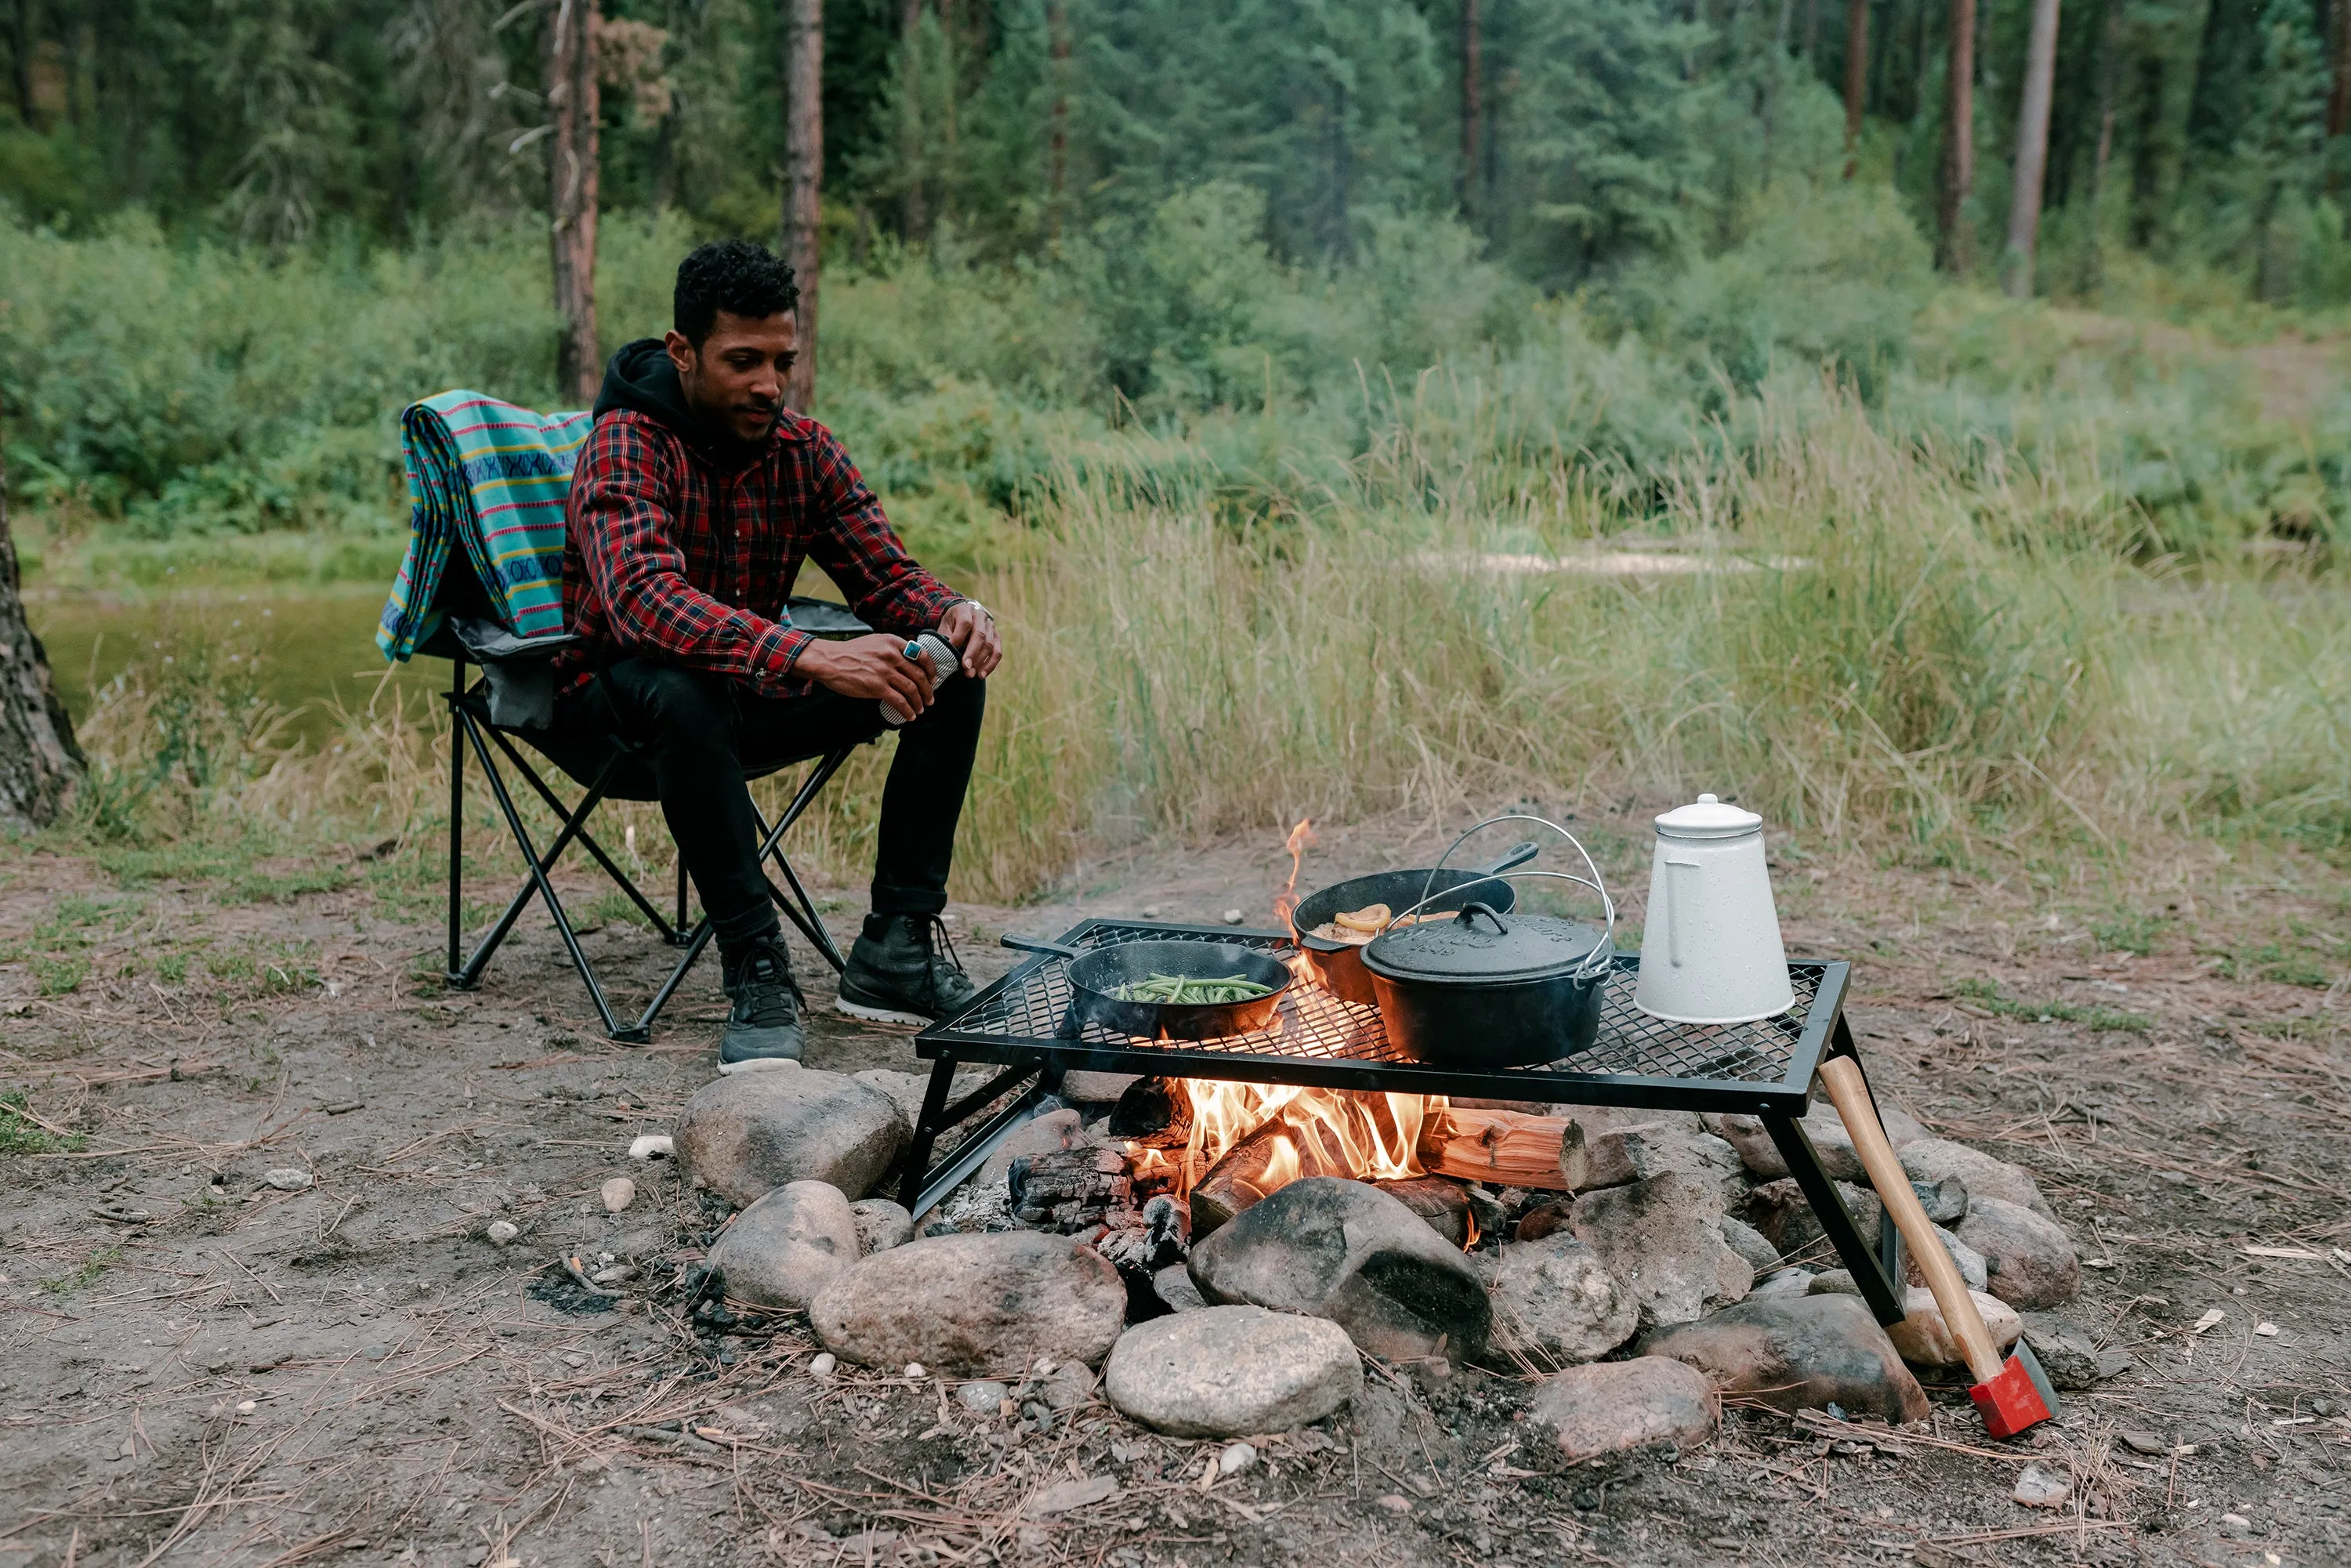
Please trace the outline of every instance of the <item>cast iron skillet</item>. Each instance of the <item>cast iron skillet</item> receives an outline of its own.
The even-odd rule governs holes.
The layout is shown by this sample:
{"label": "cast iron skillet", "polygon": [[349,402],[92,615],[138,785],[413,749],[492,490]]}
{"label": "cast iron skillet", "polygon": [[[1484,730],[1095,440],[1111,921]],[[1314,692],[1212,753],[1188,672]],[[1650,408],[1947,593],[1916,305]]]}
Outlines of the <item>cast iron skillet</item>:
{"label": "cast iron skillet", "polygon": [[[1148,1038],[1209,1039],[1262,1029],[1271,1020],[1292,975],[1286,966],[1265,951],[1227,943],[1177,940],[1139,940],[1086,951],[1008,934],[1000,938],[1005,947],[1061,956],[1070,960],[1068,974],[1073,993],[1071,1010],[1074,1024],[1095,1023],[1113,1031]],[[1262,996],[1236,1003],[1176,1004],[1124,1000],[1112,994],[1122,984],[1161,974],[1186,977],[1222,977],[1238,974],[1270,989]]]}
{"label": "cast iron skillet", "polygon": [[[1372,977],[1363,965],[1362,946],[1312,936],[1313,928],[1332,921],[1338,913],[1385,903],[1395,915],[1429,897],[1426,913],[1458,911],[1468,886],[1525,863],[1539,852],[1539,844],[1529,841],[1516,845],[1485,870],[1448,869],[1431,873],[1427,868],[1393,871],[1351,879],[1317,891],[1295,907],[1290,915],[1293,933],[1320,987],[1343,1000],[1374,1006],[1377,999]],[[1505,915],[1513,908],[1516,895],[1509,882],[1488,882],[1468,895]]]}

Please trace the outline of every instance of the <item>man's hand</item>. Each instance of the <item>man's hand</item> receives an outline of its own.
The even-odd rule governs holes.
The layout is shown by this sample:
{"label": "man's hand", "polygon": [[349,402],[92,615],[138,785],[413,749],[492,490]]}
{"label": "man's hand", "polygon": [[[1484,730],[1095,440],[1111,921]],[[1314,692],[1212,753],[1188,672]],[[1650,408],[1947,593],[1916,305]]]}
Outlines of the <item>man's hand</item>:
{"label": "man's hand", "polygon": [[884,700],[910,717],[920,716],[933,702],[933,685],[928,662],[906,656],[907,638],[878,633],[841,641],[814,640],[801,652],[794,671],[833,691],[848,696]]}
{"label": "man's hand", "polygon": [[951,606],[939,624],[939,633],[956,650],[964,673],[983,680],[994,672],[1002,661],[1001,636],[990,613],[977,601],[967,600]]}

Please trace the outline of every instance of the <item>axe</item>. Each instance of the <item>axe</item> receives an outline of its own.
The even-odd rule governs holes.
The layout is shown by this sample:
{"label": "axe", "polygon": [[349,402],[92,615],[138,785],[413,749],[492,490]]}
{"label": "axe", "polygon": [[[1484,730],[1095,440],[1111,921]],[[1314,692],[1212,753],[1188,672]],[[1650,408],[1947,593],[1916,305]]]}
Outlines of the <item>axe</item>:
{"label": "axe", "polygon": [[1882,1127],[1865,1082],[1855,1061],[1838,1056],[1822,1062],[1819,1073],[1890,1219],[1896,1224],[1926,1281],[1946,1324],[1962,1347],[1973,1382],[1969,1393],[1992,1437],[2005,1439],[2055,1416],[2059,1405],[2053,1387],[2030,1347],[2021,1340],[2004,1364],[1958,1269],[1939,1240]]}

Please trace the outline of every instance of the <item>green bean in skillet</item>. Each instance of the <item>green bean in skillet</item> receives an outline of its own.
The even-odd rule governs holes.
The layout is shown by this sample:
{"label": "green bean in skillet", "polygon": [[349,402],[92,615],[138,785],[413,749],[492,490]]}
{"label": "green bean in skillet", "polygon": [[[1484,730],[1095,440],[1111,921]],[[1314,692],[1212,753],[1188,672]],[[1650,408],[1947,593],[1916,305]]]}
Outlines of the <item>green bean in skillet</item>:
{"label": "green bean in skillet", "polygon": [[1190,977],[1156,974],[1119,985],[1108,994],[1120,1000],[1181,1005],[1226,1004],[1249,1001],[1269,995],[1274,988],[1263,986],[1238,973],[1228,977]]}

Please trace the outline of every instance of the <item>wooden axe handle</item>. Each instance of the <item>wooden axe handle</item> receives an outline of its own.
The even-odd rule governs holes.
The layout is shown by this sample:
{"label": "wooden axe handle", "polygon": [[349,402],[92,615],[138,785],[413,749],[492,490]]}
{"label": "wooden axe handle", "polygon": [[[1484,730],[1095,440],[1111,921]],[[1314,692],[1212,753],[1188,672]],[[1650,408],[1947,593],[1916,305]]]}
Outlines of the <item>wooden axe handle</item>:
{"label": "wooden axe handle", "polygon": [[1987,1384],[2001,1373],[2003,1362],[1963,1280],[1927,1216],[1883,1128],[1859,1066],[1849,1058],[1835,1057],[1822,1063],[1820,1075],[1887,1213],[1907,1243],[1948,1326],[1963,1349],[1976,1384]]}

